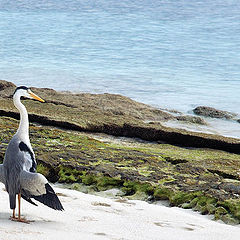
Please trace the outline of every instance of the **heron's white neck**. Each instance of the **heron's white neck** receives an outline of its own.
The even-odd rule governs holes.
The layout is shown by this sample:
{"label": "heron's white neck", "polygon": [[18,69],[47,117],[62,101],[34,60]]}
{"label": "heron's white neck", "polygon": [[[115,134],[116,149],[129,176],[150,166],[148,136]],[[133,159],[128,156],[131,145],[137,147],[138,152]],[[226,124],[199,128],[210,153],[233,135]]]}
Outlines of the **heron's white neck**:
{"label": "heron's white neck", "polygon": [[13,96],[13,101],[16,108],[19,110],[20,114],[20,122],[19,127],[16,134],[20,135],[22,138],[26,138],[29,139],[29,125],[28,114],[26,109],[24,105],[21,103],[20,98],[22,96],[16,95]]}

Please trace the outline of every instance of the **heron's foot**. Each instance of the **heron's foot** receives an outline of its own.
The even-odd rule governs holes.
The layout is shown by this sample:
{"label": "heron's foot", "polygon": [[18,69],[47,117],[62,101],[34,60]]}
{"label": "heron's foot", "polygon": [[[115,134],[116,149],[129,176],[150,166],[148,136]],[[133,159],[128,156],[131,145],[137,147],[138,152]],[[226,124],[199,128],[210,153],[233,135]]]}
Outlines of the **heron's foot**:
{"label": "heron's foot", "polygon": [[17,217],[13,216],[11,216],[8,218],[12,221],[16,221]]}
{"label": "heron's foot", "polygon": [[31,224],[29,223],[34,221],[31,221],[21,217],[22,218],[16,217],[11,216],[10,219],[12,221],[20,222],[28,224]]}

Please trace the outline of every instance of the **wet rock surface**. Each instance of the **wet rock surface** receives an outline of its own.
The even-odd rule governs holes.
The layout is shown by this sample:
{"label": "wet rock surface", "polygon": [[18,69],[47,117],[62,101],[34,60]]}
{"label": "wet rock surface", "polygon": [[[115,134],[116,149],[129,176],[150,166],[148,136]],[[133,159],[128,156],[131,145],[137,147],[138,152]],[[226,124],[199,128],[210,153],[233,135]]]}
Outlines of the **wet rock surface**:
{"label": "wet rock surface", "polygon": [[184,115],[179,115],[181,116],[176,116],[176,118],[179,122],[180,121],[191,123],[203,125],[208,125],[206,121],[200,117],[196,116]]}
{"label": "wet rock surface", "polygon": [[237,115],[237,114],[229,112],[216,109],[211,107],[203,106],[198,106],[200,107],[196,107],[193,111],[195,114],[207,117],[215,118],[226,119],[234,119]]}

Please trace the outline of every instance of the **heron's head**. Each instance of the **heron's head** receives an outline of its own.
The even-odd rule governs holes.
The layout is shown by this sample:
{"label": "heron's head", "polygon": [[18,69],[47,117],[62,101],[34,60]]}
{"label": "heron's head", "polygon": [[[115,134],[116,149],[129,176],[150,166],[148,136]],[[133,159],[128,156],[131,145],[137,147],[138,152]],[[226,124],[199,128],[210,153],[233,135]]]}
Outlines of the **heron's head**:
{"label": "heron's head", "polygon": [[19,98],[23,97],[31,99],[33,99],[37,100],[41,102],[45,102],[44,100],[35,94],[28,88],[24,86],[19,86],[21,87],[17,87],[13,95],[14,99],[15,97]]}

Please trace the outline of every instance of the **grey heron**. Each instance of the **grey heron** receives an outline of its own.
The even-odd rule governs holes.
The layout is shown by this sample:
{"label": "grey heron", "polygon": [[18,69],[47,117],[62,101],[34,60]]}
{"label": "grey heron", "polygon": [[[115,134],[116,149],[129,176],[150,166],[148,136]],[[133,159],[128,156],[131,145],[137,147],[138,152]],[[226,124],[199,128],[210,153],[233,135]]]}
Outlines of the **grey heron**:
{"label": "grey heron", "polygon": [[[35,155],[32,148],[29,137],[29,123],[27,110],[21,102],[21,97],[24,97],[37,100],[41,102],[45,101],[35,94],[28,88],[24,86],[17,87],[13,95],[13,100],[15,107],[20,111],[20,121],[18,129],[9,143],[4,157],[3,164],[0,164],[0,181],[4,183],[9,196],[10,207],[13,211],[13,215],[11,216],[11,220],[28,223],[28,221],[21,217],[21,197],[31,203],[35,205],[37,204],[31,200],[34,199],[56,210],[64,210],[60,201],[45,177],[41,174],[36,172],[37,162],[36,164]],[[15,215],[16,201],[16,196],[18,200],[18,216]]]}

